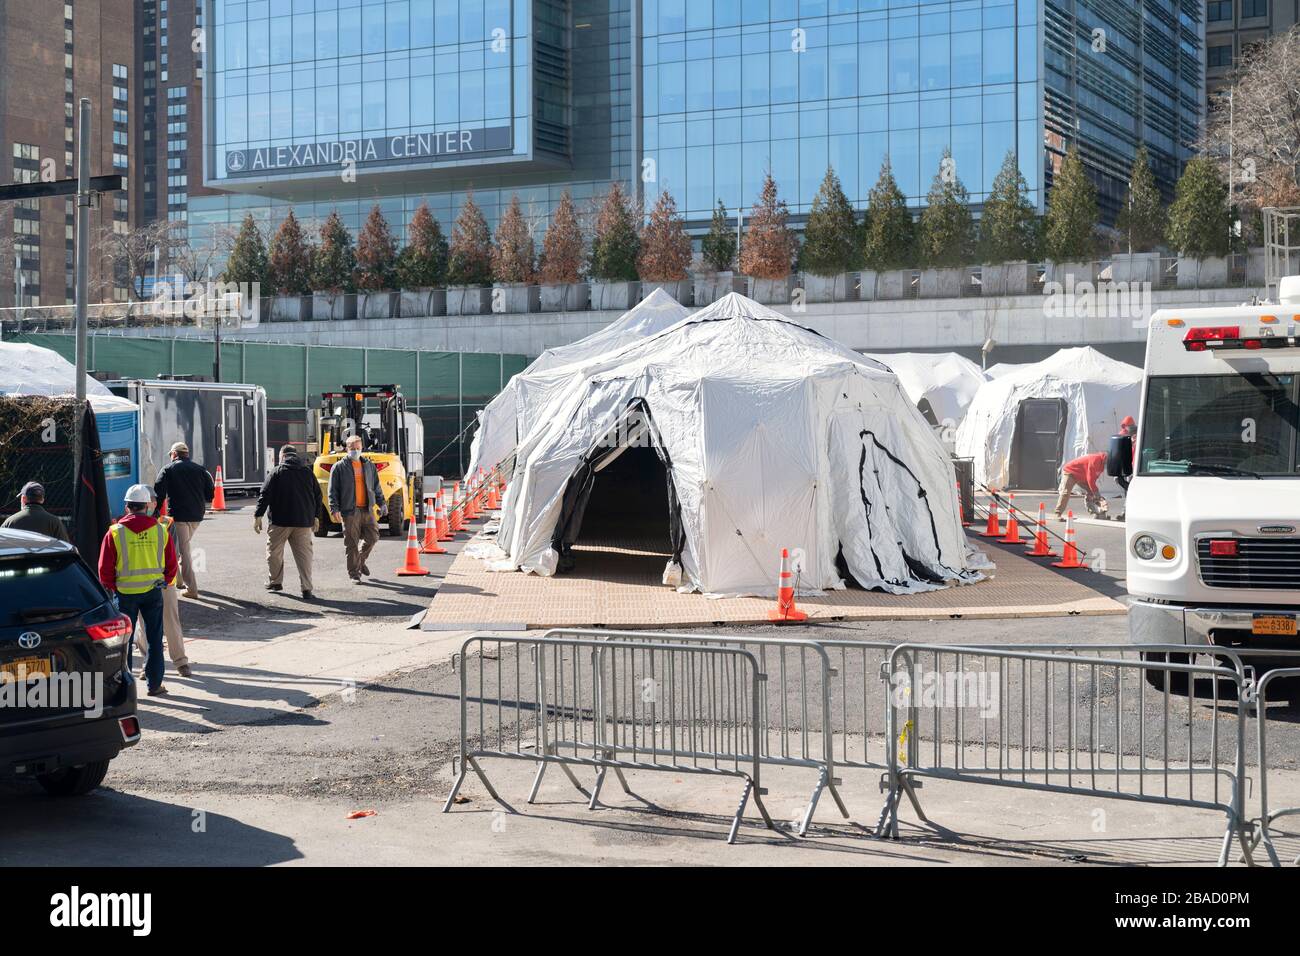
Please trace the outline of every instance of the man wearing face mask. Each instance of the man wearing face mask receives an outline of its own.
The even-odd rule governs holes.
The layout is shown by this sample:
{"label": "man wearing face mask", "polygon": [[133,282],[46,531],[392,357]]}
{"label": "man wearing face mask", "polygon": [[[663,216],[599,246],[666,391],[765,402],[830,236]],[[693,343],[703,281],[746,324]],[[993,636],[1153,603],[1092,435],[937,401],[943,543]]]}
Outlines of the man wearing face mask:
{"label": "man wearing face mask", "polygon": [[348,573],[354,583],[360,583],[363,577],[371,574],[366,562],[379,537],[375,512],[377,507],[380,519],[387,515],[387,506],[378,477],[378,472],[373,462],[362,457],[362,437],[355,435],[345,440],[346,456],[331,469],[328,490],[328,504],[332,519],[342,525]]}

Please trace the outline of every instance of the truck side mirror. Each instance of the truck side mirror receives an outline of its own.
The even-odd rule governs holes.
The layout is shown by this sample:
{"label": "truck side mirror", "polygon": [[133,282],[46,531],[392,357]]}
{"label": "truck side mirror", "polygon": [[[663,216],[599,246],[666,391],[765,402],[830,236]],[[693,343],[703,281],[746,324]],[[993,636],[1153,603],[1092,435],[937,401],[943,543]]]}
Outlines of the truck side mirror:
{"label": "truck side mirror", "polygon": [[1133,449],[1133,437],[1126,435],[1111,436],[1107,457],[1106,466],[1107,475],[1113,478],[1130,477],[1132,473]]}

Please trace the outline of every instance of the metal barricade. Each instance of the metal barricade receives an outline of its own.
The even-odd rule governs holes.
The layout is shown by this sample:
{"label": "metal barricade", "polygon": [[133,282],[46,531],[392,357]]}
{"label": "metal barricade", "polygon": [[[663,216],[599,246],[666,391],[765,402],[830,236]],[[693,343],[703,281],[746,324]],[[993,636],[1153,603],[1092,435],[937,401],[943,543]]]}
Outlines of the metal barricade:
{"label": "metal barricade", "polygon": [[460,750],[457,777],[443,810],[449,812],[470,769],[494,799],[506,806],[479,763],[484,757],[524,760],[538,764],[528,801],[534,801],[547,765],[558,765],[577,789],[588,796],[572,769],[591,766],[598,772],[588,805],[594,807],[604,776],[611,768],[630,794],[624,770],[650,770],[739,777],[745,785],[726,840],[734,843],[751,794],[766,826],[775,826],[762,800],[761,774],[762,688],[765,677],[754,654],[740,648],[703,644],[668,644],[646,640],[596,640],[555,635],[542,637],[474,636],[465,641],[460,652]]}
{"label": "metal barricade", "polygon": [[[1246,861],[1251,859],[1250,825],[1245,819],[1244,732],[1249,682],[1235,651],[1207,647],[1203,653],[1224,657],[1231,667],[1151,659],[1167,648],[1129,647],[1127,656],[1099,656],[1085,644],[1051,652],[997,647],[901,644],[891,652],[885,677],[892,691],[889,724],[888,794],[877,833],[897,838],[899,805],[905,795],[922,821],[928,823],[916,793],[922,777],[1219,810],[1228,817],[1218,863],[1225,866],[1233,837],[1239,838]],[[1197,695],[1209,691],[1209,720],[1192,719]],[[1220,720],[1221,707],[1236,716],[1234,721]],[[1148,685],[1148,675],[1154,675],[1161,691]],[[1180,647],[1182,653],[1197,653],[1198,648]],[[1186,694],[1173,690],[1185,680]]]}
{"label": "metal barricade", "polygon": [[[1300,807],[1270,808],[1268,787],[1269,775],[1269,765],[1267,753],[1267,716],[1268,692],[1271,684],[1279,680],[1300,681],[1300,666],[1268,670],[1254,685],[1252,697],[1255,708],[1257,741],[1257,756],[1259,771],[1259,796],[1260,816],[1256,819],[1252,845],[1257,846],[1262,843],[1272,865],[1279,866],[1280,862],[1271,832],[1272,822],[1280,818],[1300,814]],[[1300,864],[1300,857],[1296,857],[1292,864]]]}

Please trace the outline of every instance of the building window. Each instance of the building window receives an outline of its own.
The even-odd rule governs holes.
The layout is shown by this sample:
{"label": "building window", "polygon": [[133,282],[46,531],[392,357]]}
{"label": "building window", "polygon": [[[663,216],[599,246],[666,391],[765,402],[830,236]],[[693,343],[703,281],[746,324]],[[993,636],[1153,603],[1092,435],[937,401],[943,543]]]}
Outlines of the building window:
{"label": "building window", "polygon": [[1224,45],[1209,46],[1207,49],[1207,66],[1213,68],[1223,68],[1230,67],[1233,61],[1231,44],[1222,44]]}
{"label": "building window", "polygon": [[1242,7],[1242,18],[1263,18],[1268,16],[1268,0],[1243,0]]}
{"label": "building window", "polygon": [[[1233,5],[1232,0],[1212,0],[1207,4],[1206,11],[1207,23],[1224,22],[1231,22],[1233,18]],[[1245,0],[1249,4],[1250,0]]]}

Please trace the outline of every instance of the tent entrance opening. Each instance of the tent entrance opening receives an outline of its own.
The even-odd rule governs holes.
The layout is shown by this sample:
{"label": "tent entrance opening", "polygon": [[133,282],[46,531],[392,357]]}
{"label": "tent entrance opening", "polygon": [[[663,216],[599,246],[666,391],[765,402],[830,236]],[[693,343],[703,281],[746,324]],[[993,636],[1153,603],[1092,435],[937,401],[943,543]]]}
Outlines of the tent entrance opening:
{"label": "tent entrance opening", "polygon": [[1065,399],[1025,399],[1018,407],[1016,425],[1011,454],[1010,483],[1013,488],[1030,489],[1054,489],[1057,485],[1061,469],[1068,410]]}
{"label": "tent entrance opening", "polygon": [[[647,445],[626,448],[594,474],[591,489],[573,545],[581,550],[610,548],[654,555],[660,565],[671,553],[667,470],[653,448]],[[590,564],[596,555],[583,555],[582,564]]]}

